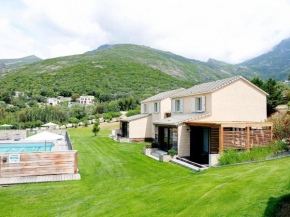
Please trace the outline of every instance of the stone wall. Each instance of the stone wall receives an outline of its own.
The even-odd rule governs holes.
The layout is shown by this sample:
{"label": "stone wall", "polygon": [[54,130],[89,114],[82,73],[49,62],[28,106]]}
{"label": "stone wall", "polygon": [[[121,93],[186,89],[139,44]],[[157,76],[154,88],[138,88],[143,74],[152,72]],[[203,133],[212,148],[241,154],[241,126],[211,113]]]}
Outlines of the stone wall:
{"label": "stone wall", "polygon": [[19,134],[20,135],[20,139],[22,140],[28,137],[27,136],[26,130],[0,130],[0,141],[3,140],[14,140],[16,138],[16,134]]}

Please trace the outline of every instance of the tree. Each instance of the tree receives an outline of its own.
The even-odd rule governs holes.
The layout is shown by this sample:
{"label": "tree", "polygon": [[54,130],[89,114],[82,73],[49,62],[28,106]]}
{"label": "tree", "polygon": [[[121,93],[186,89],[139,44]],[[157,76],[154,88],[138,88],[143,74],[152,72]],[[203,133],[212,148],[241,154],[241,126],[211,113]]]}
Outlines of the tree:
{"label": "tree", "polygon": [[290,103],[290,90],[285,93],[285,94],[287,101],[289,101]]}
{"label": "tree", "polygon": [[277,84],[276,80],[275,80],[271,78],[265,82],[264,85],[264,91],[268,93],[269,95],[267,99],[267,106],[268,114],[271,114],[280,103],[283,103],[282,91],[279,88]]}
{"label": "tree", "polygon": [[277,82],[277,81],[272,78],[269,79],[265,82],[258,78],[255,78],[251,80],[251,82],[269,94],[267,97],[267,111],[268,115],[274,112],[276,107],[281,103],[283,103],[282,91]]}
{"label": "tree", "polygon": [[94,136],[97,136],[97,132],[98,133],[100,129],[99,125],[99,121],[96,121],[93,126],[92,132],[96,135]]}
{"label": "tree", "polygon": [[76,125],[74,126],[77,127],[78,122],[79,124],[79,119],[75,118],[76,117],[71,117],[70,119],[69,117],[69,122]]}
{"label": "tree", "polygon": [[77,93],[73,93],[71,96],[72,101],[75,102],[78,97],[79,99],[80,95]]}
{"label": "tree", "polygon": [[4,118],[5,116],[5,108],[1,107],[0,108],[0,119]]}

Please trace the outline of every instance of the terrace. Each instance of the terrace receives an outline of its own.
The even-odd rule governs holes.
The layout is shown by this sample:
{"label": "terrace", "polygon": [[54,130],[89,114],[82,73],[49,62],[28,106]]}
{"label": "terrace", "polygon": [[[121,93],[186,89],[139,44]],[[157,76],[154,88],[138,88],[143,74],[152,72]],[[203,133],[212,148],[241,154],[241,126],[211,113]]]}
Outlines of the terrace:
{"label": "terrace", "polygon": [[26,130],[1,130],[0,135],[2,139],[0,142],[0,184],[11,184],[44,181],[53,181],[76,180],[80,179],[80,175],[78,174],[77,163],[77,151],[74,150],[68,134],[66,130],[34,130],[33,132]]}

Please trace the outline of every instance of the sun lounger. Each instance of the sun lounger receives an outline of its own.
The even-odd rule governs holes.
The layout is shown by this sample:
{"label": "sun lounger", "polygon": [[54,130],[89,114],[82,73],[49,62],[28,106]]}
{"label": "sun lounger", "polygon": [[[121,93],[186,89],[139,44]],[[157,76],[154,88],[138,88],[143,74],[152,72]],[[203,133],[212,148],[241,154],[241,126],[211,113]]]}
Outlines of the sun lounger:
{"label": "sun lounger", "polygon": [[16,134],[14,141],[20,141],[21,140],[20,135],[21,134]]}

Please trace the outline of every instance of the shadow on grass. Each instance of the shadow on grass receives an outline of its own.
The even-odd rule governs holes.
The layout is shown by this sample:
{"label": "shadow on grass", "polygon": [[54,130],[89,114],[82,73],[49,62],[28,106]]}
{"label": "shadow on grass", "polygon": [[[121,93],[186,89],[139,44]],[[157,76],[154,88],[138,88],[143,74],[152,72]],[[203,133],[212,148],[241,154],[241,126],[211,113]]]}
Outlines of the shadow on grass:
{"label": "shadow on grass", "polygon": [[264,213],[264,216],[267,217],[289,217],[290,215],[290,194],[277,198],[274,198],[272,197],[269,199],[267,207]]}

